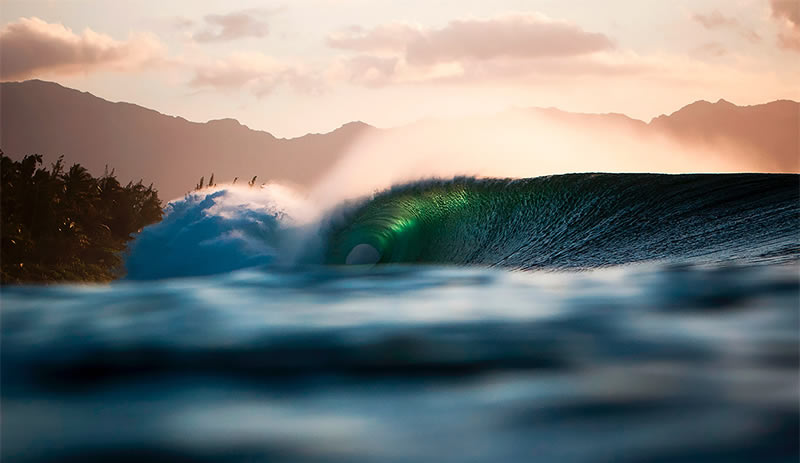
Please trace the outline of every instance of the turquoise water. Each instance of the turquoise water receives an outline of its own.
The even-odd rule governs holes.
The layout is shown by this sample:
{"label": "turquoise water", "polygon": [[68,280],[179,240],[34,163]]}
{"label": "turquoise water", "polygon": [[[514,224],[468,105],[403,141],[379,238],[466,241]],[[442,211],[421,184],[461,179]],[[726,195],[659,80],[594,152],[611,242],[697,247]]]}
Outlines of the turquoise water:
{"label": "turquoise water", "polygon": [[[800,182],[797,176],[750,175],[672,176],[578,175],[515,181],[462,179],[405,184],[366,200],[347,203],[311,222],[293,221],[291,209],[269,194],[226,190],[196,194],[170,204],[164,222],[142,231],[127,256],[129,279],[103,286],[4,287],[2,291],[2,461],[462,461],[795,462],[799,457],[800,319]],[[371,246],[358,265],[339,265],[361,244]]]}

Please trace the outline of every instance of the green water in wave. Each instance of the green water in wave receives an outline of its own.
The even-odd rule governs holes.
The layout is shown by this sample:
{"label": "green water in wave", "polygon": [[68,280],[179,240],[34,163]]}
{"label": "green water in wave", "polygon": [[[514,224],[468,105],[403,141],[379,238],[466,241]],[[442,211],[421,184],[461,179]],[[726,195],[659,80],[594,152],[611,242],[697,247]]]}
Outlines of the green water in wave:
{"label": "green water in wave", "polygon": [[327,231],[325,262],[344,265],[353,249],[362,244],[374,248],[377,263],[433,263],[495,265],[519,268],[564,268],[605,266],[639,261],[671,259],[712,261],[766,255],[796,255],[799,244],[796,233],[800,220],[800,176],[773,174],[662,175],[656,174],[573,174],[520,180],[463,178],[425,181],[396,187],[379,194],[355,208]]}

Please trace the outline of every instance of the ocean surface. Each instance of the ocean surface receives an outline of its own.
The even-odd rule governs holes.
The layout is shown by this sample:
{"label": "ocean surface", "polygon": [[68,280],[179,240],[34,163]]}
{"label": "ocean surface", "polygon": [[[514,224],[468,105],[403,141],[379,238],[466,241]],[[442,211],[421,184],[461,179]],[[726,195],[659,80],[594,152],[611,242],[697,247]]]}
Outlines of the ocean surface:
{"label": "ocean surface", "polygon": [[800,175],[760,174],[666,175],[624,174],[575,174],[519,180],[461,178],[412,182],[319,211],[306,200],[277,185],[260,188],[223,187],[195,192],[168,204],[164,221],[142,230],[126,254],[127,278],[109,285],[7,286],[1,294],[2,462],[191,461],[216,462],[798,462],[800,448]]}

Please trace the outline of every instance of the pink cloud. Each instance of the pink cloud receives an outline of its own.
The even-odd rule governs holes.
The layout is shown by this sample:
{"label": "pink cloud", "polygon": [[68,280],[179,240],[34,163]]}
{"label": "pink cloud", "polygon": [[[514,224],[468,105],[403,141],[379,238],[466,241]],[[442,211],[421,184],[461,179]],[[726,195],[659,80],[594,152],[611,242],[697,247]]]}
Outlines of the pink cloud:
{"label": "pink cloud", "polygon": [[708,29],[712,29],[724,26],[729,26],[738,24],[737,20],[733,18],[729,18],[721,14],[718,10],[715,10],[711,13],[706,15],[698,13],[693,14],[691,18]]}
{"label": "pink cloud", "polygon": [[480,81],[517,79],[524,76],[602,74],[635,72],[634,66],[607,58],[609,53],[617,51],[613,42],[604,34],[587,32],[578,26],[567,22],[554,20],[538,14],[510,14],[486,19],[453,20],[441,28],[431,28],[399,23],[384,24],[370,29],[354,26],[329,35],[327,40],[330,47],[355,51],[361,53],[341,62],[349,81],[372,87],[396,83]]}
{"label": "pink cloud", "polygon": [[268,17],[280,10],[251,9],[224,14],[212,14],[204,17],[205,26],[200,30],[192,35],[193,39],[199,42],[206,42],[227,41],[251,37],[257,38],[268,36],[269,30]]}
{"label": "pink cloud", "polygon": [[793,27],[797,28],[800,27],[800,4],[798,4],[797,0],[770,0],[770,3],[772,10],[773,17],[778,18],[784,18],[792,23]]}
{"label": "pink cloud", "polygon": [[487,60],[497,58],[512,58],[524,59],[548,57],[578,56],[615,48],[612,41],[604,34],[587,32],[576,25],[561,21],[556,21],[537,14],[514,14],[486,19],[453,20],[442,28],[424,28],[403,24],[387,24],[368,30],[358,27],[353,27],[328,37],[328,44],[334,47],[359,51],[384,51],[389,50],[403,52],[407,61],[414,64],[423,65],[466,60]]}
{"label": "pink cloud", "polygon": [[368,30],[358,26],[351,26],[341,31],[331,34],[326,38],[329,46],[336,48],[364,52],[374,52],[403,51],[409,43],[422,37],[424,32],[418,27],[412,25],[400,23],[392,23],[378,26],[372,29]]}
{"label": "pink cloud", "polygon": [[398,63],[398,58],[394,57],[384,57],[368,55],[360,55],[347,59],[344,63],[347,70],[347,78],[352,82],[370,87],[378,87],[383,86],[389,83],[394,79],[396,70]]}
{"label": "pink cloud", "polygon": [[614,48],[610,39],[603,34],[586,32],[577,26],[569,23],[554,21],[535,15],[511,15],[493,19],[453,21],[442,29],[426,31],[426,34],[410,42],[407,46],[406,54],[409,62],[421,64],[431,64],[444,61],[468,60],[486,60],[496,58],[531,58],[577,56]]}
{"label": "pink cloud", "polygon": [[105,70],[126,71],[141,70],[163,60],[164,48],[154,36],[143,34],[133,35],[126,41],[117,41],[107,35],[98,33],[88,28],[78,35],[60,23],[49,23],[34,17],[20,19],[4,26],[0,31],[0,79],[5,80],[23,79],[44,75],[60,75]]}
{"label": "pink cloud", "polygon": [[719,10],[715,10],[708,14],[704,14],[696,13],[692,15],[692,19],[700,24],[705,28],[710,30],[724,28],[729,29],[734,31],[742,37],[753,43],[761,41],[761,36],[752,29],[741,23],[738,19],[725,16]]}
{"label": "pink cloud", "polygon": [[773,18],[778,24],[780,28],[778,35],[778,42],[779,46],[785,49],[800,52],[800,3],[796,0],[770,0],[770,4]]}
{"label": "pink cloud", "polygon": [[188,85],[198,88],[211,88],[216,90],[231,91],[246,90],[260,97],[269,94],[279,86],[285,84],[289,85],[299,91],[312,93],[320,90],[320,85],[315,75],[297,66],[285,63],[260,53],[251,52],[247,53],[239,52],[222,59],[211,62],[196,65],[194,69],[194,76]]}

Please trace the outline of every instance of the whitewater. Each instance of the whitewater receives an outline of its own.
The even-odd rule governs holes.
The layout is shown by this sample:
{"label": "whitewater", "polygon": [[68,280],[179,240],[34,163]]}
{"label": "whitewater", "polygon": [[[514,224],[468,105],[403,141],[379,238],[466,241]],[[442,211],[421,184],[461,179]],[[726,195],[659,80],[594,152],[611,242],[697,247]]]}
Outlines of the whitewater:
{"label": "whitewater", "polygon": [[800,362],[800,176],[792,174],[584,174],[515,179],[462,176],[398,182],[365,194],[335,196],[329,184],[311,196],[277,184],[253,188],[230,185],[196,191],[166,205],[164,220],[139,232],[125,256],[126,278],[108,285],[19,286],[2,289],[2,413],[8,425],[2,439],[3,461],[267,461],[430,462],[741,461],[785,462],[798,461]]}

